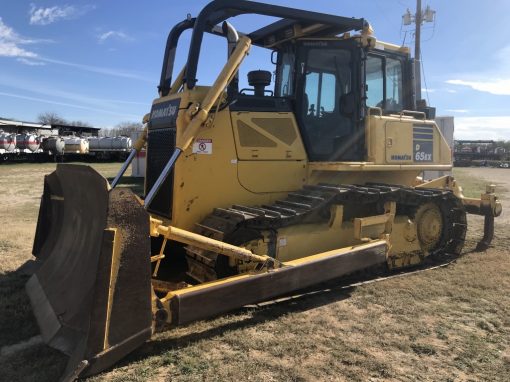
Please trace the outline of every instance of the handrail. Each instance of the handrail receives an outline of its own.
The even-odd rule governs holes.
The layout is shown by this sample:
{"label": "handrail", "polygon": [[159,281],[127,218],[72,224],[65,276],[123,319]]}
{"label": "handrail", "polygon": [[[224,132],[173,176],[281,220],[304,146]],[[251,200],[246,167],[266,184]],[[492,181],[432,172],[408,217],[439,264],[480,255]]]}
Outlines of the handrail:
{"label": "handrail", "polygon": [[402,115],[400,116],[405,115],[413,117],[419,116],[417,117],[423,117],[420,119],[426,120],[426,115],[424,112],[407,110],[403,110],[398,114]]}
{"label": "handrail", "polygon": [[172,77],[177,46],[180,36],[185,30],[194,28],[195,22],[195,18],[189,18],[175,25],[169,33],[166,44],[160,80],[158,88],[161,97],[167,96],[171,89]]}

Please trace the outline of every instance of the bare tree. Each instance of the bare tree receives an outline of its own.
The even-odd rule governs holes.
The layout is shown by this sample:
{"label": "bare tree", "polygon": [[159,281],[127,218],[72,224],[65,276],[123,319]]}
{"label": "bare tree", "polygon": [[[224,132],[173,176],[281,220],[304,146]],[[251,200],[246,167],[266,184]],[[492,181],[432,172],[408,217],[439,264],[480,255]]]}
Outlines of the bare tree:
{"label": "bare tree", "polygon": [[43,124],[67,124],[67,121],[56,113],[57,112],[45,112],[38,115],[38,122],[39,122]]}
{"label": "bare tree", "polygon": [[114,127],[109,129],[102,129],[100,133],[103,136],[108,136],[112,137],[117,136],[130,136],[132,132],[142,129],[143,125],[138,122],[129,121],[125,121],[127,122],[122,122],[118,124]]}
{"label": "bare tree", "polygon": [[61,125],[76,126],[85,127],[92,126],[88,122],[77,120],[71,121],[67,120],[59,115],[55,112],[46,112],[39,114],[38,119],[39,123],[54,125]]}
{"label": "bare tree", "polygon": [[92,125],[89,123],[84,121],[76,120],[74,121],[66,121],[66,124],[70,126],[90,127]]}
{"label": "bare tree", "polygon": [[[130,136],[132,132],[143,129],[142,123],[131,121],[126,121],[118,124],[114,127],[109,129],[101,129],[99,133],[101,137],[102,136],[107,136],[111,137],[120,136]],[[78,120],[70,121],[63,118],[55,112],[46,112],[39,114],[38,119],[39,123],[58,125],[78,126],[83,127],[87,127],[92,125],[87,122]]]}

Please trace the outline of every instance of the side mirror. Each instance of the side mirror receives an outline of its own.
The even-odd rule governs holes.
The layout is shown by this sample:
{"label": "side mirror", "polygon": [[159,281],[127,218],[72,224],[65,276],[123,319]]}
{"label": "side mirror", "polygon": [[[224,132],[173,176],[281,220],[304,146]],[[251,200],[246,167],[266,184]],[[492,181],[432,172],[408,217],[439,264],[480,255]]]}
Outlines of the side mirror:
{"label": "side mirror", "polygon": [[350,92],[351,93],[344,94],[340,97],[339,104],[339,108],[340,114],[349,117],[353,115],[356,109],[355,98],[354,93]]}
{"label": "side mirror", "polygon": [[277,64],[277,57],[278,59],[277,55],[278,51],[277,50],[273,50],[271,53],[271,63],[275,65]]}

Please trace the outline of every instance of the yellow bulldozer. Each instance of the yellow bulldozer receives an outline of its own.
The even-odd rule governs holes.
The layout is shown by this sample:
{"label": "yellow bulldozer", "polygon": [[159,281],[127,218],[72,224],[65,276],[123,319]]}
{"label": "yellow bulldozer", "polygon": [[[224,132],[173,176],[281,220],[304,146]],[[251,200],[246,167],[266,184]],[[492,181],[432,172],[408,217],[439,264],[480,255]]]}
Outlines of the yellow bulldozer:
{"label": "yellow bulldozer", "polygon": [[[45,180],[33,250],[38,266],[26,286],[45,343],[70,355],[63,381],[103,371],[152,337],[153,333],[290,293],[329,280],[383,265],[391,270],[417,265],[430,255],[460,254],[467,231],[466,213],[485,215],[484,233],[478,246],[487,248],[493,236],[494,219],[502,210],[492,185],[477,199],[463,197],[461,186],[449,175],[426,181],[419,175],[426,170],[448,171],[453,167],[451,150],[434,121],[434,109],[415,99],[414,65],[407,48],[378,41],[366,20],[238,0],[216,0],[207,5],[195,19],[189,16],[169,32],[158,91],[149,114],[144,117],[145,131],[112,184],[88,166],[60,165]],[[196,76],[200,55],[205,33],[225,39],[227,61],[211,86],[198,85]],[[117,185],[133,157],[146,145],[145,197],[140,197]],[[275,71],[255,70],[247,72],[248,87],[240,89],[239,70],[252,45],[267,50]],[[239,32],[228,19],[247,14],[277,17],[276,21],[250,33]],[[186,64],[174,73],[174,63],[180,35],[187,30],[192,31]]]}

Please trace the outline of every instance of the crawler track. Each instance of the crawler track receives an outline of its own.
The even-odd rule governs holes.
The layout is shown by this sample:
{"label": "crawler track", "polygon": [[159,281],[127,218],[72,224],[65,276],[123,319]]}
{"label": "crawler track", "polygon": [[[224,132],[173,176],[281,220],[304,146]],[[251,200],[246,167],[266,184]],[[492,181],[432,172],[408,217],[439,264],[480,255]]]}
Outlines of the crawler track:
{"label": "crawler track", "polygon": [[[384,202],[395,201],[397,205],[397,215],[405,215],[413,219],[419,207],[427,203],[436,203],[443,219],[441,237],[430,253],[444,253],[459,254],[463,246],[467,228],[466,213],[462,204],[451,191],[438,189],[420,189],[395,185],[369,183],[364,185],[343,185],[323,184],[306,186],[298,191],[289,193],[286,198],[269,205],[254,206],[234,205],[229,208],[217,208],[200,223],[196,225],[195,231],[199,234],[236,245],[240,245],[262,237],[263,230],[273,232],[275,237],[279,228],[300,224],[323,223],[330,219],[331,205],[338,204],[344,206],[344,221],[356,218],[383,213]],[[189,245],[186,249],[190,276],[200,282],[210,281],[237,273],[236,269],[229,267],[227,258],[212,252],[205,251]],[[269,253],[271,257],[276,253]]]}

